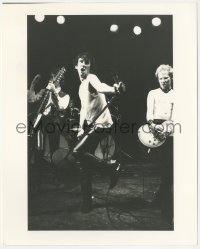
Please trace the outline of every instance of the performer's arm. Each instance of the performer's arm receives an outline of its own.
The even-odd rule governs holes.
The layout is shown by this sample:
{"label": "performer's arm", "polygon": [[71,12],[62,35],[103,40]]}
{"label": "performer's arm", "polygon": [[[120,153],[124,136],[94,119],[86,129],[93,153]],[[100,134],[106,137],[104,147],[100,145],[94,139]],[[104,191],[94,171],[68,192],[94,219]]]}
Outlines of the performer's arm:
{"label": "performer's arm", "polygon": [[83,104],[81,107],[80,114],[79,127],[79,131],[77,135],[77,137],[79,137],[83,135],[84,131],[83,127],[84,123],[84,122],[86,119],[86,110]]}
{"label": "performer's arm", "polygon": [[68,107],[70,99],[69,95],[67,94],[62,97],[58,95],[60,94],[57,91],[56,93],[56,88],[52,81],[50,81],[47,86],[46,89],[51,90],[56,98],[56,104],[59,110],[64,110]]}
{"label": "performer's arm", "polygon": [[36,102],[36,96],[35,91],[28,90],[27,95],[27,99],[29,103],[33,103]]}
{"label": "performer's arm", "polygon": [[168,135],[169,135],[173,134],[174,130],[174,115],[173,117],[174,112],[173,107],[174,109],[174,103],[171,103],[171,107],[169,120],[167,120],[164,122],[163,122],[162,126],[163,124],[165,134]]}
{"label": "performer's arm", "polygon": [[40,81],[41,77],[39,74],[37,75],[36,75],[31,83],[30,89],[28,90],[27,95],[28,101],[29,103],[33,103],[38,101],[42,98],[45,91],[45,89],[41,89],[39,93],[36,94],[35,91],[35,85]]}
{"label": "performer's arm", "polygon": [[170,121],[173,122],[174,122],[174,103],[171,103],[170,116]]}
{"label": "performer's arm", "polygon": [[88,79],[91,85],[95,88],[97,92],[104,93],[116,93],[115,87],[112,87],[106,84],[101,82],[96,75],[93,74],[89,74],[91,75],[88,75]]}
{"label": "performer's arm", "polygon": [[151,91],[148,93],[147,100],[147,109],[146,118],[147,122],[151,125],[153,121],[154,117],[154,98]]}
{"label": "performer's arm", "polygon": [[83,125],[85,120],[86,120],[86,110],[83,106],[80,111],[80,118],[79,125],[81,129],[83,129]]}

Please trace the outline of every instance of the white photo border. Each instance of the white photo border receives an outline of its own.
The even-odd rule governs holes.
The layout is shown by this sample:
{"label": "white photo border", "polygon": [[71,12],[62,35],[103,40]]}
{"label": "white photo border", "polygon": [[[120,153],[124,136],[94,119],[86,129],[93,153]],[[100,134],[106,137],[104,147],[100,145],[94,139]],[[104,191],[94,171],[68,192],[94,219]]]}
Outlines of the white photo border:
{"label": "white photo border", "polygon": [[[93,3],[39,4],[4,4],[3,9],[2,60],[2,70],[4,117],[3,128],[4,132],[3,163],[3,243],[9,245],[196,245],[197,241],[197,21],[196,2],[187,2],[185,3],[116,3]],[[27,134],[20,135],[16,131],[16,124],[23,120],[26,124],[27,116],[27,15],[40,14],[48,15],[90,14],[137,14],[148,15],[153,14],[162,15],[173,14],[173,58],[176,99],[176,120],[182,124],[183,132],[175,137],[174,170],[175,179],[174,196],[175,217],[174,221],[175,227],[174,231],[147,231],[107,231],[103,232],[91,231],[28,231],[27,210]]]}

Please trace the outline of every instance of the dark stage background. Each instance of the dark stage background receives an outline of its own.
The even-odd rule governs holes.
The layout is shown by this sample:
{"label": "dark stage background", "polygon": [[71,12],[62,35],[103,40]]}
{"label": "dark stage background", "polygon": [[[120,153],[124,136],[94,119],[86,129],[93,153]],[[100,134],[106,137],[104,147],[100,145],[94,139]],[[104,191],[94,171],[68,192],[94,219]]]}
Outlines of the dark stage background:
{"label": "dark stage background", "polygon": [[[121,122],[132,123],[136,123],[134,132],[130,131],[122,134],[118,132],[116,137],[123,150],[133,155],[137,159],[142,160],[144,153],[147,149],[142,146],[138,141],[137,134],[137,129],[146,122],[145,118],[146,114],[146,99],[149,91],[158,87],[158,83],[154,76],[156,68],[161,64],[169,64],[173,66],[173,48],[172,25],[172,16],[158,16],[162,21],[161,25],[157,27],[153,26],[151,21],[154,16],[146,15],[141,16],[137,15],[131,16],[127,15],[113,16],[73,16],[65,16],[65,23],[61,25],[56,22],[57,16],[46,16],[44,21],[40,23],[35,20],[34,16],[28,16],[28,23],[27,27],[28,37],[28,88],[34,76],[38,73],[42,75],[42,82],[38,89],[47,85],[49,79],[48,76],[52,68],[57,67],[65,66],[67,70],[64,88],[76,101],[79,106],[78,93],[79,82],[73,64],[73,60],[78,53],[86,51],[91,52],[96,59],[97,69],[96,73],[101,81],[111,85],[115,82],[112,77],[111,70],[116,71],[122,81],[126,83],[127,87],[127,91],[125,95],[120,97],[114,104],[119,107],[122,118]],[[133,33],[133,27],[137,25],[142,28],[142,33],[138,36]],[[110,25],[116,24],[120,27],[117,33],[110,32]]]}

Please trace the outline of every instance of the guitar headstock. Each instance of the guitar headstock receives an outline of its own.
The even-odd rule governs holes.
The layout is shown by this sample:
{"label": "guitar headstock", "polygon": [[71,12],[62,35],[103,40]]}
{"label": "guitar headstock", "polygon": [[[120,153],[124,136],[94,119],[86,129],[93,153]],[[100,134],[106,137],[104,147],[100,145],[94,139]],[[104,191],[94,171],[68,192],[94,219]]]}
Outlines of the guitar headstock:
{"label": "guitar headstock", "polygon": [[56,82],[60,82],[63,78],[64,74],[66,71],[65,67],[62,67],[58,72],[54,78],[53,81]]}

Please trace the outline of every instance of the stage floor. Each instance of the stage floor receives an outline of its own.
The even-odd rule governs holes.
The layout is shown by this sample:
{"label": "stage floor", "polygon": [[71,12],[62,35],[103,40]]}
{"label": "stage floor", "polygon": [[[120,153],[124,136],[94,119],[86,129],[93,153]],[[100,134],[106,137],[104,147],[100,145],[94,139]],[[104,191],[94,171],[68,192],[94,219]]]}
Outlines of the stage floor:
{"label": "stage floor", "polygon": [[153,204],[154,193],[158,190],[160,182],[159,171],[159,167],[153,164],[143,163],[137,163],[122,165],[122,171],[120,175],[119,182],[115,188],[108,192],[109,177],[95,174],[93,178],[93,201],[94,207],[92,211],[86,214],[81,213],[80,209],[81,203],[81,192],[77,170],[60,170],[59,177],[60,184],[54,184],[51,170],[48,165],[44,166],[42,171],[40,181],[38,181],[38,175],[29,169],[29,178],[28,229],[31,230],[137,230],[173,230],[173,225],[162,217],[160,207]]}

